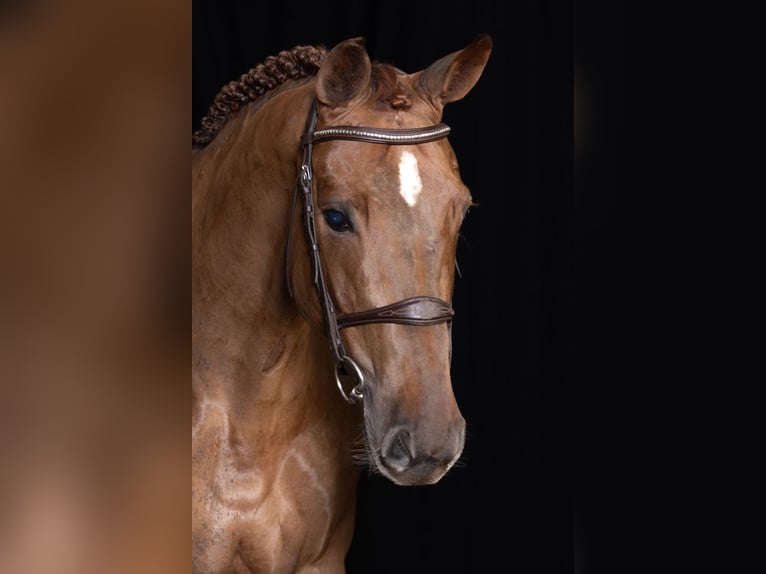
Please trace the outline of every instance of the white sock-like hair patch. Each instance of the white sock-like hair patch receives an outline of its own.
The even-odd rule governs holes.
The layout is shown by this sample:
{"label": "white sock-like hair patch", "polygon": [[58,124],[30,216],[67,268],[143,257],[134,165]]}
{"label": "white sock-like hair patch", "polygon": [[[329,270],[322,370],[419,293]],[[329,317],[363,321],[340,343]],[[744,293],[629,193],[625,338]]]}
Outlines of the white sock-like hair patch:
{"label": "white sock-like hair patch", "polygon": [[414,206],[422,189],[422,183],[420,177],[416,158],[410,151],[404,151],[401,156],[399,164],[400,194],[410,206]]}

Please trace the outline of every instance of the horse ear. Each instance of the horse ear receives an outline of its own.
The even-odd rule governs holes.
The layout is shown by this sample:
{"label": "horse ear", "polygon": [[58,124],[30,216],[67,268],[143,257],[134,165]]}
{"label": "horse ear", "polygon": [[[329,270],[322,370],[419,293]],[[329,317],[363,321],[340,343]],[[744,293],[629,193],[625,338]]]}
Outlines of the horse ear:
{"label": "horse ear", "polygon": [[462,99],[476,84],[484,69],[492,49],[493,43],[491,37],[487,34],[480,34],[465,48],[442,57],[420,73],[419,81],[421,89],[427,94],[434,103],[440,106]]}
{"label": "horse ear", "polygon": [[334,107],[346,106],[360,95],[369,84],[371,73],[371,63],[364,44],[364,38],[356,37],[342,42],[334,47],[326,56],[317,73],[316,92],[318,100],[323,104]]}

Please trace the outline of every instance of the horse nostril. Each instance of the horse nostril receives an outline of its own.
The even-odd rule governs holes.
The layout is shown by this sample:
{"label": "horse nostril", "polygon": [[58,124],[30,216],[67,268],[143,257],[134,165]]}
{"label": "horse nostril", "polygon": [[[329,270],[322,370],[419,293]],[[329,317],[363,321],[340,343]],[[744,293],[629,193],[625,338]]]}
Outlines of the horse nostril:
{"label": "horse nostril", "polygon": [[410,464],[414,457],[412,441],[410,432],[404,429],[394,429],[385,437],[382,452],[383,463],[388,467],[400,472],[406,469]]}

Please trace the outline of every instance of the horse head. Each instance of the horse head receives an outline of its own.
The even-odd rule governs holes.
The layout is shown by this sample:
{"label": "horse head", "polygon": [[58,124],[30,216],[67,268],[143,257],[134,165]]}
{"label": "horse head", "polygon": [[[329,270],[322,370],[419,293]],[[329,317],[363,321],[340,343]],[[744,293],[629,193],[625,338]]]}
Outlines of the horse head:
{"label": "horse head", "polygon": [[[329,333],[342,372],[354,370],[364,413],[366,455],[372,468],[399,485],[435,484],[458,460],[463,450],[466,424],[454,397],[451,376],[451,322],[457,240],[462,221],[473,199],[461,178],[455,153],[439,127],[445,105],[462,99],[480,79],[493,45],[489,36],[480,35],[464,49],[451,53],[416,73],[407,73],[385,64],[371,62],[361,38],[346,40],[328,52],[315,77],[314,115],[306,134],[347,126],[356,138],[331,137],[310,142],[308,166],[305,152],[303,170],[310,172],[311,212],[306,242],[291,248],[288,276],[297,305],[313,326],[328,333],[327,320],[339,322]],[[422,134],[434,127],[434,138],[416,137],[411,143],[372,138],[366,142],[363,134]],[[313,276],[304,263],[317,252]],[[322,289],[313,288],[318,273]],[[398,313],[406,320],[394,320]]]}

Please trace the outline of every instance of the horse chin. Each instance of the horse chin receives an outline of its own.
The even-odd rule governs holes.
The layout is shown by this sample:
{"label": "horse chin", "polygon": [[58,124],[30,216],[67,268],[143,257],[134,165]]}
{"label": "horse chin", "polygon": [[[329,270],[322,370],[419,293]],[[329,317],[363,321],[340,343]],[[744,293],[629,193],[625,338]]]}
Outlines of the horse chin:
{"label": "horse chin", "polygon": [[428,468],[424,467],[408,469],[406,472],[395,474],[381,465],[378,465],[378,471],[389,480],[393,483],[399,486],[415,486],[432,485],[438,483],[451,467],[432,467]]}

